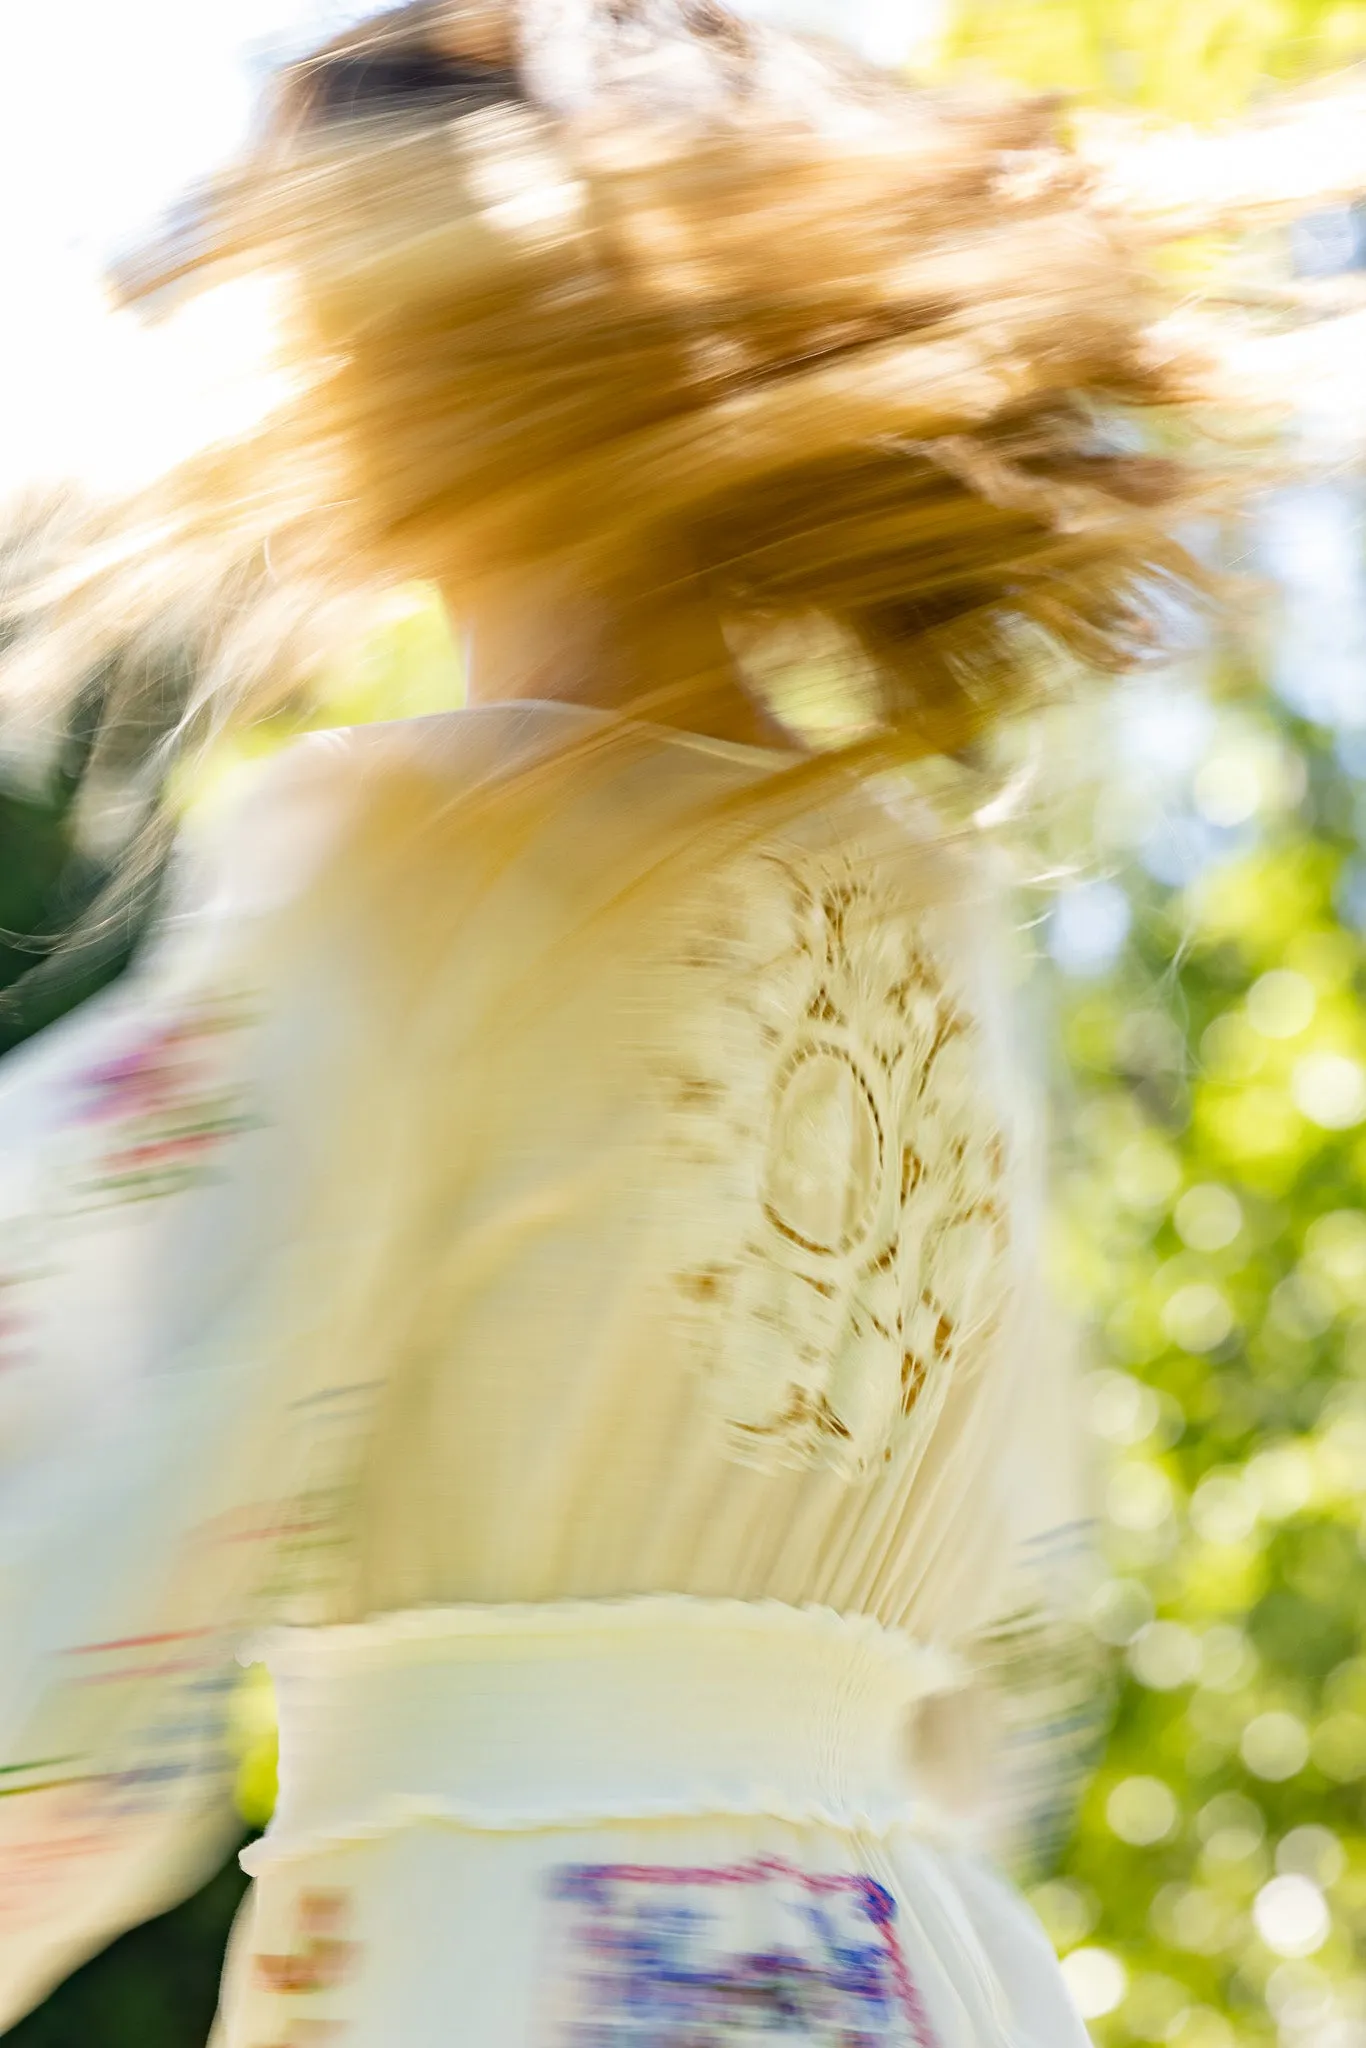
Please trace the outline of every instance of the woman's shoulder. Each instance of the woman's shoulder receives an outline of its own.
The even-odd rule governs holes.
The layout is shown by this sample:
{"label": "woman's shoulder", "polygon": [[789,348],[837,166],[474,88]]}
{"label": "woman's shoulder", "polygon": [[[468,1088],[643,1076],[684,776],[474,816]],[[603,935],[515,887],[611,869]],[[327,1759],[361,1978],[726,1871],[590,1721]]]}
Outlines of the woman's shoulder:
{"label": "woman's shoulder", "polygon": [[232,867],[235,888],[263,902],[353,858],[408,875],[433,864],[449,876],[451,856],[459,848],[501,849],[532,873],[548,865],[552,878],[564,854],[579,868],[596,855],[609,863],[638,840],[647,848],[692,813],[773,772],[784,757],[619,720],[587,707],[549,702],[503,702],[419,717],[308,734],[234,774],[191,824],[186,845]]}
{"label": "woman's shoulder", "polygon": [[483,901],[498,902],[497,950],[516,952],[588,923],[608,904],[647,896],[653,911],[689,911],[710,925],[726,905],[762,951],[770,898],[795,889],[852,930],[910,916],[946,924],[945,941],[956,953],[997,891],[977,850],[876,788],[795,781],[791,801],[783,793],[790,757],[619,722],[570,705],[510,703],[306,736],[234,778],[186,834],[182,903],[246,916],[327,904],[354,933],[372,909],[387,930],[398,910],[427,926],[424,947],[471,936],[467,915]]}
{"label": "woman's shoulder", "polygon": [[295,900],[334,868],[378,812],[397,808],[413,822],[426,807],[447,809],[458,790],[484,781],[509,754],[509,723],[474,711],[455,711],[423,717],[308,732],[268,754],[240,761],[213,780],[184,818],[179,847],[182,890],[196,908],[207,894],[219,908],[266,912]]}

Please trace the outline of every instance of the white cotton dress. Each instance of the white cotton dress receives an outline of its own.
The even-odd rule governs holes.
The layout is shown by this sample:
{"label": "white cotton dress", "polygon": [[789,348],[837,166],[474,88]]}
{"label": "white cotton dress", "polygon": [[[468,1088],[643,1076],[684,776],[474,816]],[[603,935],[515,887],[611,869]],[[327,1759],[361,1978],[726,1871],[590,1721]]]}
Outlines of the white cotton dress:
{"label": "white cotton dress", "polygon": [[1031,1196],[1034,1144],[983,868],[884,792],[769,812],[737,805],[783,758],[635,727],[625,745],[591,712],[523,705],[305,741],[186,853],[177,908],[126,983],[0,1068],[0,1921],[0,2026],[115,1932],[191,1890],[232,1836],[225,1705],[242,1656],[270,1664],[280,1713],[280,1797],[230,1949],[216,2039],[222,2048],[700,2048],[773,2039],[843,2048],[1062,2048],[1085,2040],[1041,1931],[982,1853],[995,1765],[978,1735],[983,1647],[1071,1516],[1069,1434],[1056,1355],[1037,1314]]}

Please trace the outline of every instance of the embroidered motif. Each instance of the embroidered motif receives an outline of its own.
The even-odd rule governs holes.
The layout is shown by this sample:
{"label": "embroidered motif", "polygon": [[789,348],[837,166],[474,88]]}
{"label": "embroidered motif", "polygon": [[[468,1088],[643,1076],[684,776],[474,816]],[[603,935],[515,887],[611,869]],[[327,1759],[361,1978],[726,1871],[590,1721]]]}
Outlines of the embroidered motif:
{"label": "embroidered motif", "polygon": [[928,1434],[955,1373],[967,1368],[1005,1307],[1009,1242],[1005,1145],[986,1085],[980,1029],[929,914],[914,912],[874,864],[794,853],[754,855],[718,877],[679,950],[691,987],[681,1002],[670,1087],[670,1141],[687,1177],[689,1261],[673,1277],[689,1340],[713,1390],[733,1454],[760,1465],[828,1463],[854,1477]]}
{"label": "embroidered motif", "polygon": [[[251,1959],[251,1974],[257,1989],[290,2001],[309,2000],[338,1989],[351,1978],[359,1945],[347,1937],[352,1915],[350,1894],[342,1888],[304,1890],[296,1900],[293,1948],[283,1953],[256,1952]],[[313,2010],[301,2011],[297,2007],[279,2024],[280,2030],[264,2048],[317,2048],[340,2039],[347,2030],[345,2022]]]}
{"label": "embroidered motif", "polygon": [[295,1948],[284,1954],[257,1953],[253,1958],[253,1972],[260,1987],[278,1994],[310,1994],[335,1988],[349,1976],[356,1945],[342,1936],[349,1920],[349,1898],[340,1890],[302,1892],[297,1903]]}
{"label": "embroidered motif", "polygon": [[779,2038],[820,2048],[934,2048],[934,2037],[896,1935],[896,1901],[868,1875],[811,1875],[774,1858],[714,1868],[573,1864],[554,1873],[550,1889],[561,1919],[559,1956],[552,1975],[552,2039],[556,2048],[746,2048]]}
{"label": "embroidered motif", "polygon": [[256,1126],[240,1083],[225,1071],[224,1055],[235,1035],[253,1020],[245,1004],[222,999],[199,1005],[148,1036],[123,1055],[91,1069],[79,1078],[81,1122],[103,1128],[104,1140],[99,1156],[84,1177],[78,1193],[88,1204],[154,1199],[177,1193],[206,1179],[214,1156],[230,1137]]}

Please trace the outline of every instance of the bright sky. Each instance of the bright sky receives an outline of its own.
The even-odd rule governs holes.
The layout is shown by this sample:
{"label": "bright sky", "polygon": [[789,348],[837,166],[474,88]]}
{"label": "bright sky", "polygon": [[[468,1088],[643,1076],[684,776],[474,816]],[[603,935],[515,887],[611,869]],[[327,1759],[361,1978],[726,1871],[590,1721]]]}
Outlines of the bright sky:
{"label": "bright sky", "polygon": [[[259,80],[272,62],[375,10],[375,0],[47,0],[0,0],[0,271],[5,283],[5,317],[0,326],[0,494],[27,476],[77,466],[108,482],[125,482],[160,460],[159,434],[172,446],[195,399],[178,391],[170,365],[126,333],[110,347],[98,277],[111,258],[135,242],[184,189],[230,155],[243,136]],[[905,62],[937,18],[940,0],[733,0],[740,11],[841,34],[881,62]]]}
{"label": "bright sky", "polygon": [[257,83],[272,62],[374,11],[375,0],[130,0],[58,0],[48,8],[10,0],[0,13],[0,161],[8,203],[2,229],[7,246],[51,238],[104,253],[166,203],[178,189],[227,155],[242,137]]}
{"label": "bright sky", "polygon": [[117,482],[157,457],[129,399],[129,381],[144,390],[149,376],[129,335],[107,346],[98,279],[108,261],[136,240],[184,188],[229,156],[244,134],[257,81],[270,58],[369,11],[341,0],[52,0],[45,6],[10,0],[0,8],[0,260],[6,288],[0,336],[0,491],[26,476],[79,465]]}
{"label": "bright sky", "polygon": [[[57,0],[49,8],[10,0],[0,28],[0,168],[11,203],[0,230],[5,249],[59,242],[105,253],[192,179],[230,152],[243,133],[256,83],[272,59],[376,10],[376,0],[112,0]],[[939,12],[934,0],[732,0],[739,12],[841,34],[884,62],[905,62]]]}

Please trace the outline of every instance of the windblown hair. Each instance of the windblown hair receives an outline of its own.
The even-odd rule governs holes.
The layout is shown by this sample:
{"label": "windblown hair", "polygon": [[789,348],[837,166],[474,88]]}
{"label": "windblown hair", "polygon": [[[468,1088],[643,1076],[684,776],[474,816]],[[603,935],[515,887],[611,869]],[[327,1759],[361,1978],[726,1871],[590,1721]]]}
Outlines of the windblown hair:
{"label": "windblown hair", "polygon": [[299,689],[374,592],[430,576],[470,595],[528,574],[562,574],[644,647],[681,594],[736,630],[821,621],[860,655],[878,729],[915,752],[955,745],[1033,690],[1049,642],[1100,668],[1123,667],[1161,648],[1180,600],[1202,581],[1177,532],[1200,495],[1199,467],[1156,455],[1132,419],[1195,406],[1202,376],[1169,338],[1144,246],[1068,142],[1053,103],[911,90],[818,45],[744,25],[711,0],[448,0],[389,12],[279,77],[256,148],[144,266],[139,289],[265,273],[286,289],[285,397],[257,429],[190,462],[84,536],[64,571],[29,596],[30,624],[0,677],[0,705],[50,705],[141,643],[195,641],[198,673],[177,728],[182,738],[272,709]]}

